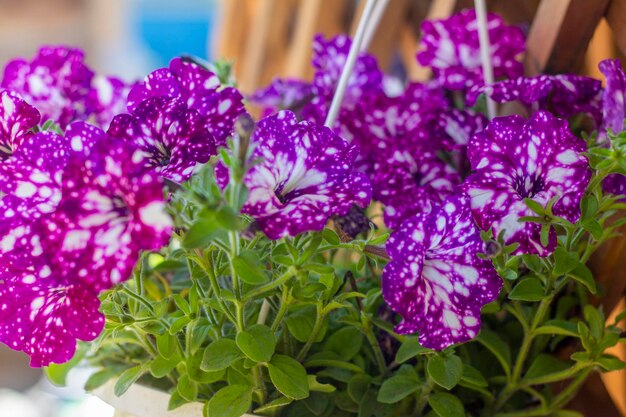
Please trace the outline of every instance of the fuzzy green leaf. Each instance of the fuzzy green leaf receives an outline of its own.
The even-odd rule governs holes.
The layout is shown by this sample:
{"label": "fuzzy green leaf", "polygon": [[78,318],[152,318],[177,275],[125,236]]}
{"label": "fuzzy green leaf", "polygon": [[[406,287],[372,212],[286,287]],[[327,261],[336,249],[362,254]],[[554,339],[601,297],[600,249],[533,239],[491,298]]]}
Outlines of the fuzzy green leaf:
{"label": "fuzzy green leaf", "polygon": [[251,387],[244,385],[231,385],[222,388],[213,395],[204,408],[204,417],[240,417],[247,412],[252,404],[252,394]]}
{"label": "fuzzy green leaf", "polygon": [[308,377],[305,368],[299,362],[292,358],[284,355],[275,355],[268,364],[268,368],[271,380],[275,387],[285,396],[293,399],[298,400],[308,397],[309,393]]}
{"label": "fuzzy green leaf", "polygon": [[236,336],[236,343],[240,350],[249,358],[256,362],[265,362],[269,361],[274,353],[276,343],[273,332],[271,330],[267,325],[257,324],[250,327]]}
{"label": "fuzzy green leaf", "polygon": [[465,412],[462,402],[455,396],[445,392],[437,392],[429,396],[428,403],[439,417],[461,417],[465,416]]}
{"label": "fuzzy green leaf", "polygon": [[512,300],[529,301],[538,301],[542,299],[545,295],[545,291],[542,284],[540,280],[534,277],[530,277],[522,280],[517,284],[509,294],[509,298]]}
{"label": "fuzzy green leaf", "polygon": [[427,365],[427,371],[431,378],[439,385],[449,390],[458,384],[461,378],[463,366],[461,360],[458,356],[454,356],[445,357],[438,355],[429,358]]}
{"label": "fuzzy green leaf", "polygon": [[226,368],[244,355],[237,346],[236,342],[230,339],[218,339],[209,345],[205,350],[200,368],[205,371],[218,371]]}

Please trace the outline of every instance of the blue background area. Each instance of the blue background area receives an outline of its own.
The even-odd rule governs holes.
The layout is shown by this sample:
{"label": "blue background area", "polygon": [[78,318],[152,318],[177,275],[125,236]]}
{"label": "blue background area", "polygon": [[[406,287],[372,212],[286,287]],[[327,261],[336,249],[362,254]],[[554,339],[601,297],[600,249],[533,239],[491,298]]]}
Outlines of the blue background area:
{"label": "blue background area", "polygon": [[190,54],[206,59],[211,59],[209,35],[215,18],[216,4],[215,0],[136,0],[131,14],[136,38],[148,49],[156,67],[166,66],[173,57],[183,54]]}

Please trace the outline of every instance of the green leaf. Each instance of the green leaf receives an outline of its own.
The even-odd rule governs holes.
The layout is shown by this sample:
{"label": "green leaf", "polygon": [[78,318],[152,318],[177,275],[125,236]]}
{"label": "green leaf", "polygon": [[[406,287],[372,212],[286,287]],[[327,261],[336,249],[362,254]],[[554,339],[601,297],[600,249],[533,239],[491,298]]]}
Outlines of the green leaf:
{"label": "green leaf", "polygon": [[614,356],[606,354],[596,360],[596,363],[605,371],[610,371],[621,370],[626,368],[626,363]]}
{"label": "green leaf", "polygon": [[218,339],[209,345],[205,350],[200,368],[205,371],[218,371],[227,368],[234,362],[244,356],[237,346],[236,342],[230,339]]}
{"label": "green leaf", "polygon": [[84,345],[79,345],[79,347],[71,360],[65,363],[61,364],[52,364],[44,368],[45,373],[47,377],[54,385],[61,386],[65,386],[68,373],[82,361],[87,351]]}
{"label": "green leaf", "polygon": [[578,329],[576,323],[564,320],[555,319],[547,321],[541,326],[535,330],[535,334],[540,335],[540,334],[555,335],[561,335],[574,337],[578,337]]}
{"label": "green leaf", "polygon": [[585,220],[584,220],[581,225],[586,230],[591,233],[594,238],[594,239],[598,240],[602,237],[603,231],[602,225],[594,218],[589,218]]}
{"label": "green leaf", "polygon": [[322,230],[322,235],[325,241],[334,246],[338,246],[340,243],[340,239],[336,232],[331,229],[327,228],[326,228]]}
{"label": "green leaf", "polygon": [[320,383],[315,375],[308,375],[308,381],[309,389],[310,391],[319,392],[330,393],[336,391],[336,387],[332,386],[334,385],[328,384]]}
{"label": "green leaf", "polygon": [[156,336],[157,348],[160,356],[164,357],[165,359],[169,359],[173,357],[178,351],[178,341],[176,337],[166,332],[162,335]]}
{"label": "green leaf", "polygon": [[341,359],[348,361],[354,357],[360,350],[363,342],[363,335],[356,327],[345,327],[337,331],[336,331],[329,337],[325,347],[325,350],[337,353]]}
{"label": "green leaf", "polygon": [[437,392],[430,395],[428,399],[428,403],[439,417],[461,417],[465,416],[465,412],[462,402],[455,396],[445,392]]}
{"label": "green leaf", "polygon": [[392,404],[398,402],[420,389],[420,381],[416,378],[405,375],[395,375],[384,381],[379,391],[377,399],[380,403]]}
{"label": "green leaf", "polygon": [[586,265],[580,263],[567,275],[582,284],[593,294],[596,294],[597,290],[595,281],[592,273]]}
{"label": "green leaf", "polygon": [[254,410],[254,413],[263,413],[272,412],[285,406],[293,402],[293,399],[285,397],[280,397]]}
{"label": "green leaf", "polygon": [[205,406],[204,411],[205,417],[240,417],[249,410],[252,404],[252,394],[251,387],[243,385],[231,385],[222,388],[214,394]]}
{"label": "green leaf", "polygon": [[187,249],[191,249],[199,247],[206,247],[221,231],[213,216],[212,218],[202,218],[193,223],[189,230],[183,235],[182,246]]}
{"label": "green leaf", "polygon": [[536,214],[542,217],[545,213],[545,208],[540,204],[534,200],[530,198],[524,198],[524,201],[527,206]]}
{"label": "green leaf", "polygon": [[576,411],[570,410],[559,410],[550,415],[556,417],[586,417],[581,413]]}
{"label": "green leaf", "polygon": [[168,411],[170,411],[180,407],[185,404],[189,403],[189,401],[188,401],[181,396],[175,389],[171,394],[168,403]]}
{"label": "green leaf", "polygon": [[276,343],[273,332],[271,330],[268,326],[261,324],[257,324],[250,327],[244,331],[237,334],[236,339],[236,343],[240,350],[249,358],[256,362],[265,362],[269,361],[274,353]]}
{"label": "green leaf", "polygon": [[150,364],[150,373],[156,378],[161,378],[167,375],[180,363],[180,359],[179,355],[176,355],[168,359],[167,359],[162,356],[157,356]]}
{"label": "green leaf", "polygon": [[285,396],[297,400],[306,398],[309,394],[308,378],[305,368],[299,362],[292,358],[284,355],[275,355],[268,364],[268,368],[271,380],[275,387]]}
{"label": "green leaf", "polygon": [[116,376],[117,370],[113,368],[106,368],[94,373],[90,376],[86,382],[84,387],[86,391],[92,391],[98,388],[103,385],[114,377]]}
{"label": "green leaf", "polygon": [[439,385],[449,390],[458,384],[461,378],[463,366],[460,358],[454,355],[447,357],[437,355],[429,358],[427,365],[427,371],[431,378]]}
{"label": "green leaf", "polygon": [[480,371],[473,367],[467,364],[463,364],[463,370],[461,380],[471,384],[478,387],[487,387],[488,383],[484,377],[480,372]]}
{"label": "green leaf", "polygon": [[559,360],[555,356],[547,354],[539,354],[532,363],[524,376],[523,380],[528,382],[530,384],[534,384],[533,380],[547,376],[551,374],[563,371],[571,366],[569,363]]}
{"label": "green leaf", "polygon": [[234,258],[232,261],[233,266],[238,276],[245,282],[252,285],[259,285],[269,281],[268,277],[260,267],[258,256],[253,251],[243,251],[240,255]]}
{"label": "green leaf", "polygon": [[406,337],[406,338],[398,350],[395,359],[397,363],[403,363],[412,358],[419,355],[426,353],[431,352],[431,350],[422,346],[419,342],[417,337]]}
{"label": "green leaf", "polygon": [[571,271],[577,266],[579,262],[579,258],[577,253],[569,252],[564,248],[560,246],[555,249],[554,255],[555,260],[553,272],[555,275],[560,276],[566,274]]}
{"label": "green leaf", "polygon": [[530,277],[522,280],[518,283],[508,295],[509,299],[513,300],[528,301],[537,301],[542,299],[545,295],[545,291],[543,285],[539,279],[534,277]]}
{"label": "green leaf", "polygon": [[191,402],[196,400],[198,393],[198,387],[197,383],[190,378],[188,374],[182,374],[178,379],[176,390],[183,398]]}
{"label": "green leaf", "polygon": [[130,387],[133,384],[147,371],[147,364],[135,366],[124,371],[120,376],[116,382],[114,388],[114,394],[118,397],[124,394]]}
{"label": "green leaf", "polygon": [[511,355],[509,346],[494,332],[487,329],[483,328],[479,334],[476,340],[488,349],[497,359],[500,363],[506,375],[510,375],[510,371]]}
{"label": "green leaf", "polygon": [[[315,306],[306,306],[295,310],[289,314],[285,320],[289,331],[295,339],[302,343],[306,343],[313,329],[316,317],[316,310]],[[319,336],[316,341],[320,340]]]}
{"label": "green leaf", "polygon": [[544,224],[541,226],[540,237],[540,241],[542,246],[547,247],[549,243],[549,239],[551,227],[550,224]]}
{"label": "green leaf", "polygon": [[364,374],[356,374],[348,381],[347,391],[351,398],[357,403],[361,403],[362,399],[368,390],[371,382],[371,376]]}

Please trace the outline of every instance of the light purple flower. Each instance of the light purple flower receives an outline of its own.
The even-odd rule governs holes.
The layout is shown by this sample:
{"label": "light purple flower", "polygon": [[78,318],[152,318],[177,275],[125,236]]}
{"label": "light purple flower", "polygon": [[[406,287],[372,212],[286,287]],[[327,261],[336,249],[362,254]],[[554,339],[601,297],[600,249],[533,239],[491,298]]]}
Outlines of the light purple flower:
{"label": "light purple flower", "polygon": [[276,78],[266,87],[258,90],[249,97],[250,102],[262,108],[265,116],[270,115],[281,110],[290,110],[297,114],[308,101],[313,98],[314,90],[312,84],[296,79],[284,79]]}
{"label": "light purple flower", "polygon": [[546,112],[538,112],[528,121],[518,116],[499,117],[492,120],[485,130],[476,134],[469,143],[468,154],[474,173],[468,177],[463,185],[465,192],[471,197],[471,209],[478,226],[485,231],[491,228],[497,237],[502,231],[506,244],[520,243],[514,254],[532,253],[547,257],[556,247],[556,232],[551,230],[547,247],[542,244],[540,234],[541,225],[533,222],[519,222],[521,216],[536,216],[522,199],[529,198],[545,207],[551,199],[557,199],[552,210],[554,214],[575,223],[580,215],[580,202],[591,176],[587,159],[581,153],[586,150],[585,142],[571,133],[565,120],[558,119]]}
{"label": "light purple flower", "polygon": [[40,120],[40,113],[33,107],[20,98],[8,91],[0,91],[0,163],[7,160],[20,146],[22,143],[33,135],[31,129],[37,126]]}
{"label": "light purple flower", "polygon": [[473,221],[467,197],[453,196],[429,213],[422,213],[407,219],[391,236],[386,246],[391,262],[383,269],[382,286],[384,299],[392,309],[402,315],[403,320],[394,330],[401,334],[419,333],[419,340],[422,345],[432,349],[441,350],[453,344],[465,342],[475,337],[480,329],[480,310],[486,304],[495,300],[499,293],[502,283],[490,260],[481,259],[478,254],[485,253],[485,246]]}
{"label": "light purple flower", "polygon": [[227,137],[233,134],[234,124],[238,117],[244,113],[243,99],[240,93],[233,87],[223,87],[220,82],[218,76],[194,62],[176,57],[170,63],[169,68],[158,69],[147,76],[143,81],[132,88],[128,95],[128,110],[134,112],[145,99],[159,96],[180,97],[186,104],[188,108],[196,110],[206,118],[206,127],[215,139],[218,146],[225,146]]}
{"label": "light purple flower", "polygon": [[52,120],[64,128],[73,120],[85,120],[88,116],[89,106],[88,99],[93,73],[83,62],[84,56],[81,50],[64,47],[42,47],[30,62],[22,59],[17,59],[9,62],[5,68],[1,86],[6,89],[18,94],[41,112],[42,120]]}
{"label": "light purple flower", "polygon": [[353,164],[358,152],[356,148],[335,134],[330,129],[307,122],[298,122],[294,114],[288,111],[282,111],[259,121],[251,139],[253,149],[252,158],[262,160],[259,164],[253,166],[244,177],[244,182],[250,192],[242,211],[254,218],[269,238],[276,239],[289,235],[294,236],[302,232],[322,229],[331,215],[346,215],[353,203],[365,208],[370,203],[371,185],[366,176],[354,170]]}
{"label": "light purple flower", "polygon": [[[422,23],[422,47],[417,59],[421,65],[431,67],[437,80],[441,82],[444,87],[455,90],[467,88],[477,84],[483,84],[483,79],[477,21],[474,9],[464,11],[442,20],[427,20]],[[491,47],[491,60],[496,78],[513,78],[523,75],[523,65],[518,59],[525,49],[525,36],[520,28],[506,25],[500,17],[494,14],[489,14],[487,24]]]}
{"label": "light purple flower", "polygon": [[113,117],[119,114],[126,113],[126,100],[131,87],[132,86],[117,78],[97,75],[92,79],[92,88],[89,95],[90,105],[90,109],[93,113],[93,116],[97,125],[104,129],[108,129]]}
{"label": "light purple flower", "polygon": [[485,94],[499,103],[518,101],[528,106],[533,110],[547,110],[560,117],[566,118],[581,113],[589,114],[599,125],[602,116],[600,107],[602,94],[601,81],[592,78],[568,74],[560,74],[556,75],[540,75],[533,77],[521,77],[514,79],[501,81],[489,86],[476,86],[470,89],[467,96],[467,105],[473,105],[480,94]]}
{"label": "light purple flower", "polygon": [[134,110],[132,115],[124,114],[115,116],[107,133],[112,136],[137,145],[146,155],[150,164],[159,175],[177,183],[187,180],[192,174],[197,165],[206,163],[216,152],[215,140],[206,128],[206,119],[193,109],[189,109],[183,100],[177,96],[173,98],[161,96],[148,99],[144,101]]}

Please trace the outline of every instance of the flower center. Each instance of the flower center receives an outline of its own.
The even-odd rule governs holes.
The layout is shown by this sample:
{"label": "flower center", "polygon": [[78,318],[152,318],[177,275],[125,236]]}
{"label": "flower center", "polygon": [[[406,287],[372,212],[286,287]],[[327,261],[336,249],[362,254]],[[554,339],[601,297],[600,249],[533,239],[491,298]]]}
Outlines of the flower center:
{"label": "flower center", "polygon": [[523,198],[531,198],[543,190],[545,185],[543,179],[539,177],[534,179],[530,177],[517,177],[515,181],[515,189],[518,194]]}
{"label": "flower center", "polygon": [[8,144],[0,143],[0,161],[4,161],[8,159],[12,156],[13,152],[13,149]]}
{"label": "flower center", "polygon": [[280,202],[281,204],[285,204],[287,201],[288,200],[286,195],[283,195],[283,192],[284,184],[278,184],[274,189],[274,191],[275,195]]}
{"label": "flower center", "polygon": [[158,151],[154,153],[154,161],[155,165],[162,167],[169,165],[171,158],[171,150],[162,144],[158,142],[156,146]]}

